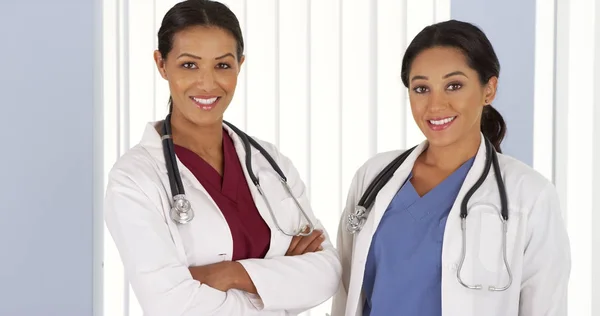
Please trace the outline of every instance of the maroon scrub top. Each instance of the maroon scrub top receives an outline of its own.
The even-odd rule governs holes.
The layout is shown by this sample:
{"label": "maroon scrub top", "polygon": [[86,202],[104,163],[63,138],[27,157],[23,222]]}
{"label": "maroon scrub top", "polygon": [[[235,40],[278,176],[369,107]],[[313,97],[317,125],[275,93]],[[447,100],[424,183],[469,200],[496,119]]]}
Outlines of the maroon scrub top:
{"label": "maroon scrub top", "polygon": [[[175,145],[175,152],[180,161],[190,170],[212,198],[226,219],[232,235],[233,243],[233,261],[251,258],[264,258],[269,248],[271,231],[261,216],[254,202],[233,142],[228,132],[223,130],[223,151],[224,161],[223,176],[199,156],[187,148]],[[197,213],[197,217],[202,221],[202,213]]]}

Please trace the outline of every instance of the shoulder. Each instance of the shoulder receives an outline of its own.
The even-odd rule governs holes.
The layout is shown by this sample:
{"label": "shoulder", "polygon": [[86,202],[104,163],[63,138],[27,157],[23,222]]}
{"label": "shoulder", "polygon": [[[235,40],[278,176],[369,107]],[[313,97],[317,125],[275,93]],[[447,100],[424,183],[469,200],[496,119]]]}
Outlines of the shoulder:
{"label": "shoulder", "polygon": [[273,143],[262,139],[252,135],[247,135],[250,137],[255,141],[264,149],[275,159],[277,157],[282,156],[282,154],[277,146]]}
{"label": "shoulder", "polygon": [[352,181],[352,187],[359,192],[364,191],[368,185],[386,166],[396,158],[407,150],[401,149],[403,150],[395,150],[378,153],[363,163],[356,171]]}
{"label": "shoulder", "polygon": [[108,173],[108,179],[109,183],[123,181],[127,179],[137,183],[145,183],[149,180],[160,181],[160,174],[162,169],[166,170],[166,166],[164,166],[164,156],[161,138],[156,129],[157,122],[149,122],[146,126],[142,136],[139,142],[129,149],[117,159],[111,168]]}
{"label": "shoulder", "polygon": [[[295,167],[291,159],[283,153],[281,151],[277,146],[271,142],[267,141],[251,135],[247,135],[259,144],[274,161],[284,172],[289,171],[294,171]],[[258,154],[258,149],[254,148],[254,149]]]}
{"label": "shoulder", "polygon": [[148,148],[146,148],[140,144],[138,144],[128,150],[120,157],[116,161],[108,173],[108,188],[126,185],[136,186],[142,189],[149,184],[155,184],[160,182],[159,171],[158,164],[150,153]]}

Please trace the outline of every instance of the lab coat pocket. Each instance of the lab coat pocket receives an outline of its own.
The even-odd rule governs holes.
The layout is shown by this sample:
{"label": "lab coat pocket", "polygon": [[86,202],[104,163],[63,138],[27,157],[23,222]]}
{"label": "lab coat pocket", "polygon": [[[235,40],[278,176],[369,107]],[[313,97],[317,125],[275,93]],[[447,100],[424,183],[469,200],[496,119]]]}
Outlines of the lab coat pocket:
{"label": "lab coat pocket", "polygon": [[[505,236],[500,208],[495,205],[488,204],[484,205],[480,205],[476,208],[477,212],[480,216],[480,226],[479,259],[484,269],[495,274],[500,282],[506,274],[506,269],[504,259],[504,247],[506,247],[506,252],[507,260],[510,266],[512,260],[521,216],[520,213],[509,211],[509,220],[507,224],[506,236]],[[502,242],[506,237],[506,243]]]}
{"label": "lab coat pocket", "polygon": [[280,201],[280,206],[276,212],[276,216],[278,217],[279,223],[284,231],[289,234],[293,233],[297,233],[302,227],[301,226],[305,224],[300,220],[304,217],[300,216],[301,212],[297,205],[292,197],[288,197]]}

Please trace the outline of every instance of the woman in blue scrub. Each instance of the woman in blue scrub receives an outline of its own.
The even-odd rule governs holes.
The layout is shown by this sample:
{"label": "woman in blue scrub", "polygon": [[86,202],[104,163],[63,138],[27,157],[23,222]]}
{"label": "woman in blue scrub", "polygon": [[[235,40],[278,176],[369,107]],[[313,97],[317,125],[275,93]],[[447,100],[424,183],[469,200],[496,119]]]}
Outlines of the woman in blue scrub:
{"label": "woman in blue scrub", "polygon": [[[395,151],[378,154],[367,162],[357,171],[351,186],[339,230],[337,244],[343,266],[342,283],[333,303],[332,316],[389,316],[517,316],[566,315],[567,287],[570,269],[570,247],[555,188],[548,180],[526,165],[501,153],[500,145],[507,129],[503,117],[491,105],[496,95],[500,66],[492,45],[482,31],[472,24],[453,20],[428,26],[417,35],[406,50],[402,65],[402,81],[408,89],[413,118],[427,139],[411,152],[389,180],[379,191],[372,207],[367,208],[358,232],[348,224],[362,195],[383,169],[405,151]],[[499,169],[492,168],[468,200],[465,222],[460,216],[462,201],[484,172],[487,153],[496,150]],[[508,219],[505,223],[500,216],[502,205],[495,170],[499,170],[506,189]]]}

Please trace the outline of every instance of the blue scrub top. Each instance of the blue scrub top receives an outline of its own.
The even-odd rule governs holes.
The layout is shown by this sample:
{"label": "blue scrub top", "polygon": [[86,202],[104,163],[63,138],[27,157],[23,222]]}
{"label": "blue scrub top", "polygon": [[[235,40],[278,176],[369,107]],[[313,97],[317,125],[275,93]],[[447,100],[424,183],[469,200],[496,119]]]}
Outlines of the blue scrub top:
{"label": "blue scrub top", "polygon": [[397,316],[441,316],[441,256],[443,239],[447,217],[465,178],[475,158],[471,158],[458,169],[438,185],[421,198],[411,184],[412,173],[393,199],[384,214],[371,242],[366,264],[363,285],[363,290],[366,297],[363,312],[364,316],[392,315]]}

